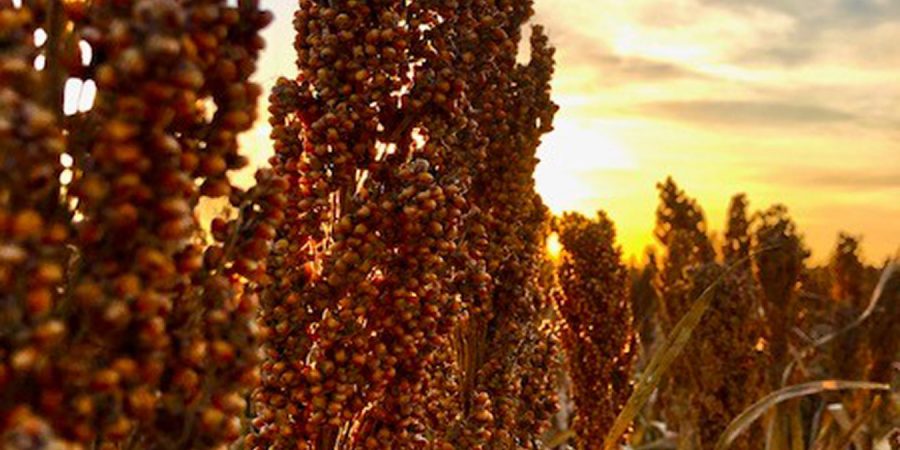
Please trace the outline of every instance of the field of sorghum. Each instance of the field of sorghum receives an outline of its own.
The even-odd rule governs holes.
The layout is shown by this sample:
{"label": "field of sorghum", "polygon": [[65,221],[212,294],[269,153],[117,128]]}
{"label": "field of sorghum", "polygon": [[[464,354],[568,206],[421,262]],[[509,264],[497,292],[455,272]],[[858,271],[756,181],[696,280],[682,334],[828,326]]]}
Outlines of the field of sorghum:
{"label": "field of sorghum", "polygon": [[[249,164],[237,138],[256,123],[262,89],[251,81],[263,43],[259,33],[272,19],[254,0],[0,0],[0,449],[256,449],[610,449],[624,443],[634,448],[713,449],[723,434],[734,434],[731,449],[885,449],[900,418],[897,397],[886,390],[896,377],[900,343],[900,274],[894,261],[873,268],[860,260],[858,237],[842,235],[827,267],[810,267],[801,234],[783,206],[751,214],[747,198],[735,196],[724,235],[713,239],[700,207],[670,179],[661,184],[656,235],[661,251],[640,268],[624,265],[610,217],[551,216],[534,189],[535,153],[557,110],[549,96],[554,53],[540,27],[532,29],[530,63],[517,63],[517,49],[533,6],[528,0],[302,0],[294,20],[297,79],[281,79],[270,94],[273,156],[250,188],[239,188],[229,175]],[[63,87],[74,79],[97,90],[93,103],[68,108]],[[229,206],[214,218],[199,213],[214,198]],[[551,260],[544,243],[556,232],[564,251]],[[764,397],[759,420],[743,414]],[[728,424],[748,416],[741,434]]]}

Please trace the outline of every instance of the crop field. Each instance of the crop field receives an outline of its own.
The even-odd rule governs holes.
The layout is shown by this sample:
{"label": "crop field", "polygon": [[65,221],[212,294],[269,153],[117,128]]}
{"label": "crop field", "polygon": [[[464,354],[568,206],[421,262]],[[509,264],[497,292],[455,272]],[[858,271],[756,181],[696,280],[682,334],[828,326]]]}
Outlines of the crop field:
{"label": "crop field", "polygon": [[[900,37],[900,8],[888,2],[749,1],[744,6],[716,0],[0,0],[0,450],[900,450],[900,162],[896,129],[897,95],[881,77],[895,82],[900,63],[884,76],[885,61],[834,66],[780,47],[778,70],[745,56],[727,64],[708,60],[744,38],[781,45],[814,21],[822,27],[805,49],[834,48],[833,58],[855,58],[869,44],[852,47],[859,32],[889,55]],[[883,99],[855,84],[862,70]],[[823,104],[833,100],[849,109],[836,112]],[[830,13],[857,21],[824,22]]]}

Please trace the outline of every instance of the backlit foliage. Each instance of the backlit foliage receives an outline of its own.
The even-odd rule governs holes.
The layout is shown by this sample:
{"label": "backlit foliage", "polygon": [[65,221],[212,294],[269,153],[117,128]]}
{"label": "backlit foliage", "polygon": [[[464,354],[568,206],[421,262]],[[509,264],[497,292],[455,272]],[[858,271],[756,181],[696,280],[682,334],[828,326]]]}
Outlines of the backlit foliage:
{"label": "backlit foliage", "polygon": [[287,216],[269,264],[275,283],[264,293],[262,322],[266,329],[263,387],[254,396],[257,418],[247,444],[253,448],[532,448],[553,409],[548,367],[555,360],[552,328],[541,325],[549,300],[539,281],[548,216],[533,187],[534,153],[555,109],[548,97],[553,53],[539,29],[533,35],[532,63],[518,66],[515,57],[522,24],[531,14],[531,2],[322,2],[303,0],[295,18],[298,79],[281,79],[272,94],[272,123],[276,154],[272,164],[290,183]]}
{"label": "backlit foliage", "polygon": [[[827,266],[810,266],[802,234],[783,205],[751,215],[747,195],[733,196],[721,240],[711,238],[703,209],[670,178],[661,183],[654,233],[661,251],[649,250],[646,266],[625,267],[610,216],[589,219],[572,212],[554,220],[535,189],[536,153],[558,110],[550,94],[555,52],[541,26],[522,31],[534,13],[531,0],[300,0],[293,24],[297,78],[276,81],[268,113],[274,156],[247,187],[232,180],[250,161],[237,141],[261,119],[256,107],[263,90],[251,81],[264,43],[259,33],[273,18],[255,0],[0,0],[0,448],[30,450],[249,450],[537,450],[571,443],[580,449],[597,449],[631,395],[640,357],[645,364],[700,297],[711,301],[686,347],[622,440],[634,449],[652,443],[699,450],[711,448],[729,423],[752,403],[786,384],[828,378],[894,382],[898,374],[900,279],[894,262],[872,267],[860,253],[860,238],[842,233]],[[838,393],[783,403],[731,445],[741,450],[872,448],[900,424],[898,404],[890,397]],[[556,266],[545,254],[552,227],[564,250]],[[559,393],[575,401],[557,414]],[[531,44],[527,63],[517,59],[522,44]]]}
{"label": "backlit foliage", "polygon": [[770,367],[770,381],[775,387],[780,385],[783,371],[790,360],[789,347],[793,335],[792,330],[800,320],[803,306],[798,295],[798,284],[804,268],[805,261],[809,254],[803,243],[796,226],[783,205],[777,205],[757,214],[753,248],[753,264],[755,276],[762,292],[762,303],[766,321],[770,330],[770,349],[772,360]]}
{"label": "backlit foliage", "polygon": [[559,271],[560,283],[564,293],[558,306],[562,320],[562,335],[576,408],[574,426],[579,438],[579,448],[586,449],[600,448],[604,436],[632,392],[630,381],[637,354],[638,342],[633,326],[633,317],[628,295],[627,270],[621,261],[621,250],[616,246],[614,225],[604,213],[600,213],[596,221],[577,214],[567,214],[560,220],[559,233],[564,250]]}
{"label": "backlit foliage", "polygon": [[[694,333],[695,345],[689,346],[674,367],[671,377],[661,399],[665,417],[671,425],[677,427],[681,444],[701,448],[711,447],[733,417],[766,392],[767,374],[757,368],[766,367],[767,355],[758,345],[767,341],[767,331],[759,314],[758,290],[745,267],[749,267],[750,226],[746,197],[736,196],[732,201],[727,222],[723,252],[724,264],[717,262],[708,236],[703,212],[693,199],[689,198],[670,179],[659,187],[661,203],[658,209],[656,235],[666,247],[667,253],[657,277],[656,284],[660,302],[660,319],[666,332],[687,312],[693,302],[715,284],[711,292],[711,307]],[[734,448],[755,449],[762,440],[745,438],[733,444]]]}

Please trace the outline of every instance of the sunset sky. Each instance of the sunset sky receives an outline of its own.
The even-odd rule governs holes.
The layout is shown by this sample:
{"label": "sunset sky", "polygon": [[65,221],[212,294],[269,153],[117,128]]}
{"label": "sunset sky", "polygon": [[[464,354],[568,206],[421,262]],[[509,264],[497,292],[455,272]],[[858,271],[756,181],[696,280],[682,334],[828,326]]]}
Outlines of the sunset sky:
{"label": "sunset sky", "polygon": [[[615,220],[627,255],[640,255],[651,242],[656,200],[655,183],[670,175],[704,206],[712,229],[721,228],[729,198],[736,192],[747,192],[755,209],[780,201],[790,207],[818,263],[828,256],[840,230],[863,236],[864,256],[875,263],[900,248],[900,2],[893,0],[537,0],[535,23],[545,24],[558,55],[553,97],[561,107],[554,132],[545,138],[536,177],[539,190],[553,211],[576,210],[589,214],[604,208]],[[262,4],[275,12],[276,21],[266,32],[268,44],[257,79],[268,87],[278,75],[293,75],[291,15],[297,3],[292,0],[263,0]],[[262,126],[246,140],[261,162],[268,155],[267,128]]]}

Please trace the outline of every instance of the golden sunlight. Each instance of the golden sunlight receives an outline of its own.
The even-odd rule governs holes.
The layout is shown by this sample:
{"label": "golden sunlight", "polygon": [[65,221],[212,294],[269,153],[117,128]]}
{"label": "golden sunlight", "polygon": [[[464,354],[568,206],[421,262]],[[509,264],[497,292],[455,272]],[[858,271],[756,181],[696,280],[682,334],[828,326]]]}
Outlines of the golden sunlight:
{"label": "golden sunlight", "polygon": [[535,177],[538,191],[550,209],[556,214],[569,210],[583,210],[591,198],[597,196],[596,187],[591,181],[591,174],[605,170],[626,170],[636,167],[636,163],[632,156],[616,142],[608,137],[601,126],[593,125],[587,126],[575,121],[562,119],[556,124],[554,132],[546,137],[538,153],[541,162],[536,170]]}
{"label": "golden sunlight", "polygon": [[560,259],[563,248],[557,233],[551,233],[547,238],[546,246],[547,252],[549,256],[554,263],[558,263]]}
{"label": "golden sunlight", "polygon": [[900,450],[900,399],[890,394],[900,373],[900,230],[900,0],[512,0],[508,1],[292,0],[0,0],[0,448],[210,449],[645,449]]}

